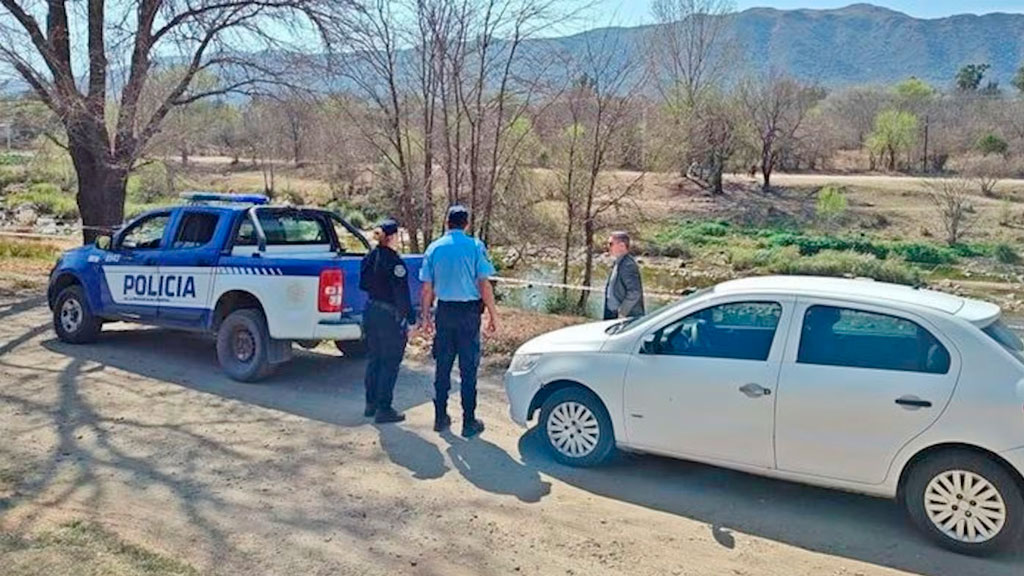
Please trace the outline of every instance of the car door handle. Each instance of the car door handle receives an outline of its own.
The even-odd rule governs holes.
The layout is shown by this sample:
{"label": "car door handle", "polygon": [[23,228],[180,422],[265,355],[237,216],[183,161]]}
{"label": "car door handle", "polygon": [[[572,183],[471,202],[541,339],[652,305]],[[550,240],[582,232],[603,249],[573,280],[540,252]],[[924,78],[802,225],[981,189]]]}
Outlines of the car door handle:
{"label": "car door handle", "polygon": [[905,396],[896,399],[895,403],[901,406],[903,406],[909,409],[928,408],[932,407],[932,403],[930,401],[924,400],[914,396]]}
{"label": "car door handle", "polygon": [[756,398],[771,395],[771,389],[763,387],[755,383],[749,383],[739,388],[740,392],[751,398]]}

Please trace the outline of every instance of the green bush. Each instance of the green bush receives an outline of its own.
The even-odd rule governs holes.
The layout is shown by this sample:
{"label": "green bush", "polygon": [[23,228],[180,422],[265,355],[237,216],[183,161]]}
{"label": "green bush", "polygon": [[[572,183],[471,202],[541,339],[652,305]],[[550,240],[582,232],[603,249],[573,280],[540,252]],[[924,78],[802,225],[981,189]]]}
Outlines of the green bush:
{"label": "green bush", "polygon": [[844,188],[837,185],[829,185],[822,188],[818,193],[816,205],[816,214],[819,219],[828,226],[831,227],[838,223],[845,213],[848,205]]}
{"label": "green bush", "polygon": [[154,161],[143,164],[135,168],[127,180],[126,193],[128,200],[138,203],[150,203],[160,199],[172,196],[174,192],[172,180],[165,164],[159,161]]}
{"label": "green bush", "polygon": [[585,315],[585,311],[578,306],[578,301],[570,291],[570,293],[560,290],[551,293],[545,298],[544,305],[545,312],[549,314],[579,316]]}
{"label": "green bush", "polygon": [[949,264],[954,263],[957,259],[956,253],[948,248],[932,244],[917,242],[899,242],[892,245],[892,251],[906,260],[910,262],[921,264],[934,265]]}
{"label": "green bush", "polygon": [[976,144],[976,148],[984,155],[990,155],[994,154],[1003,155],[1007,154],[1010,145],[1002,138],[995,134],[990,133],[981,137]]}
{"label": "green bush", "polygon": [[869,254],[861,254],[849,251],[823,251],[813,257],[776,260],[768,271],[774,273],[797,275],[809,275],[843,277],[864,277],[886,282],[910,285],[921,285],[921,272],[896,259],[881,260]]}
{"label": "green bush", "polygon": [[361,230],[365,230],[370,227],[370,223],[367,217],[361,212],[357,210],[350,210],[345,215],[345,219],[352,225]]}
{"label": "green bush", "polygon": [[15,192],[7,195],[4,201],[9,210],[25,204],[30,205],[41,214],[50,215],[60,219],[71,220],[78,218],[78,209],[74,195],[63,191],[56,184],[46,183],[37,183],[31,185],[27,190]]}
{"label": "green bush", "polygon": [[688,246],[718,245],[723,243],[724,238],[731,233],[735,232],[728,222],[720,221],[686,221],[663,230],[656,235],[656,240],[661,244],[668,244],[672,242],[682,243]]}
{"label": "green bush", "polygon": [[867,238],[847,238],[831,236],[807,236],[796,233],[787,232],[774,234],[767,239],[768,244],[774,246],[796,246],[799,250],[800,255],[807,256],[812,256],[826,250],[835,251],[853,251],[864,254],[869,254],[881,259],[887,258],[890,249],[883,243],[873,241]]}
{"label": "green bush", "polygon": [[997,261],[1004,264],[1019,264],[1021,260],[1019,253],[1010,245],[1005,243],[999,243],[994,246],[993,250],[993,254]]}
{"label": "green bush", "polygon": [[77,178],[71,159],[67,151],[47,139],[41,139],[36,148],[36,152],[28,163],[26,170],[26,181],[33,183],[48,183],[55,184],[65,191],[75,190]]}
{"label": "green bush", "polygon": [[28,157],[19,154],[7,153],[0,153],[0,166],[21,166],[28,163]]}

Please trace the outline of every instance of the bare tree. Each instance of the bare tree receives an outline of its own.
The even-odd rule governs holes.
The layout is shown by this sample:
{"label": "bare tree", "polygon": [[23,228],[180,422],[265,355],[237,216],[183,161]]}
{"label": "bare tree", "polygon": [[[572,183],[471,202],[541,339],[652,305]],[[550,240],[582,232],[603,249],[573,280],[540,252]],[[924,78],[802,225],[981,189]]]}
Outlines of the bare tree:
{"label": "bare tree", "polygon": [[964,178],[948,178],[929,182],[924,185],[940,217],[945,232],[947,245],[954,245],[960,242],[963,237],[974,223],[975,217],[974,209],[970,199],[971,182]]}
{"label": "bare tree", "polygon": [[[581,222],[584,257],[583,285],[590,287],[593,275],[594,240],[600,217],[642,188],[644,174],[640,173],[624,184],[605,172],[614,161],[613,154],[627,133],[644,80],[643,68],[626,56],[627,45],[613,40],[608,33],[587,43],[583,57],[571,68],[576,81],[564,97],[566,113],[566,153],[562,167],[560,193],[566,208],[567,229],[564,237],[563,280],[568,281],[569,256],[572,250],[576,222]],[[581,309],[585,308],[590,291],[584,289],[576,306]]]}
{"label": "bare tree", "polygon": [[[300,38],[307,48],[311,34],[326,38],[338,13],[348,8],[347,0],[128,0],[113,3],[96,0],[80,3],[52,0],[45,3],[22,0],[0,0],[0,60],[14,69],[44,103],[61,119],[79,182],[78,203],[85,228],[84,239],[89,243],[98,233],[98,228],[109,228],[122,222],[127,175],[172,109],[206,98],[234,92],[249,92],[283,82],[291,68],[264,55],[287,53],[291,45],[285,38]],[[155,68],[166,58],[185,62],[182,75],[150,115],[140,115],[139,101]],[[214,88],[196,89],[192,81],[202,72],[221,79]],[[70,26],[70,16],[80,16],[84,26]],[[118,71],[124,71],[125,79],[112,78]]]}
{"label": "bare tree", "polygon": [[820,91],[802,84],[794,79],[772,70],[765,77],[758,79],[749,79],[742,84],[739,90],[740,100],[747,116],[754,145],[758,152],[760,167],[763,177],[763,190],[768,191],[772,174],[785,149],[793,147],[800,135],[800,131],[809,111],[823,95]]}
{"label": "bare tree", "polygon": [[[733,150],[734,117],[717,100],[727,70],[728,56],[735,46],[729,19],[735,4],[729,0],[653,0],[651,9],[656,24],[648,29],[645,37],[647,65],[663,106],[667,109],[674,125],[673,133],[667,140],[668,145],[677,149],[672,155],[682,173],[714,193],[722,193],[722,175],[726,161]],[[701,166],[700,174],[695,174],[688,168],[692,163]]]}

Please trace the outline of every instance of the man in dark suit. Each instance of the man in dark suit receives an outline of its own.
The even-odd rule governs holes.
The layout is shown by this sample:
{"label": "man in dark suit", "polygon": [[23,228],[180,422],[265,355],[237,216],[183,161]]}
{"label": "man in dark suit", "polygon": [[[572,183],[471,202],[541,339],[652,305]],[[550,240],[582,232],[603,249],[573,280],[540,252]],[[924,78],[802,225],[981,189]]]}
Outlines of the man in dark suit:
{"label": "man in dark suit", "polygon": [[642,283],[639,267],[635,259],[630,253],[630,238],[628,233],[619,231],[611,234],[608,241],[608,251],[616,259],[605,288],[605,306],[604,319],[609,319],[642,316],[645,312]]}

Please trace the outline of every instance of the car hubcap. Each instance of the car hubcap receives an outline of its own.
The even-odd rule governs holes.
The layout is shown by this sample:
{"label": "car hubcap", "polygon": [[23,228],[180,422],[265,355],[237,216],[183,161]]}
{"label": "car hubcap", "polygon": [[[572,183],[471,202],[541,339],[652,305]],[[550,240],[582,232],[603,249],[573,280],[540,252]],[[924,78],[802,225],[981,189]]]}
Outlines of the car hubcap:
{"label": "car hubcap", "polygon": [[251,333],[247,329],[241,328],[235,331],[233,339],[233,352],[236,359],[241,362],[249,362],[255,354],[255,341]]}
{"label": "car hubcap", "polygon": [[62,328],[69,333],[73,333],[77,331],[81,324],[83,316],[83,311],[81,303],[72,297],[64,301],[60,311],[60,320]]}
{"label": "car hubcap", "polygon": [[597,446],[600,436],[600,430],[598,420],[592,411],[584,405],[576,402],[566,402],[556,406],[552,411],[547,422],[547,434],[553,446],[561,453],[569,457],[578,458],[584,457],[593,452]]}
{"label": "car hubcap", "polygon": [[991,483],[981,476],[972,472],[960,470],[946,471],[934,477],[925,490],[924,499],[925,508],[929,518],[936,528],[950,538],[965,543],[982,543],[994,538],[1002,529],[1006,520],[1007,512],[1005,503],[1000,493]]}

